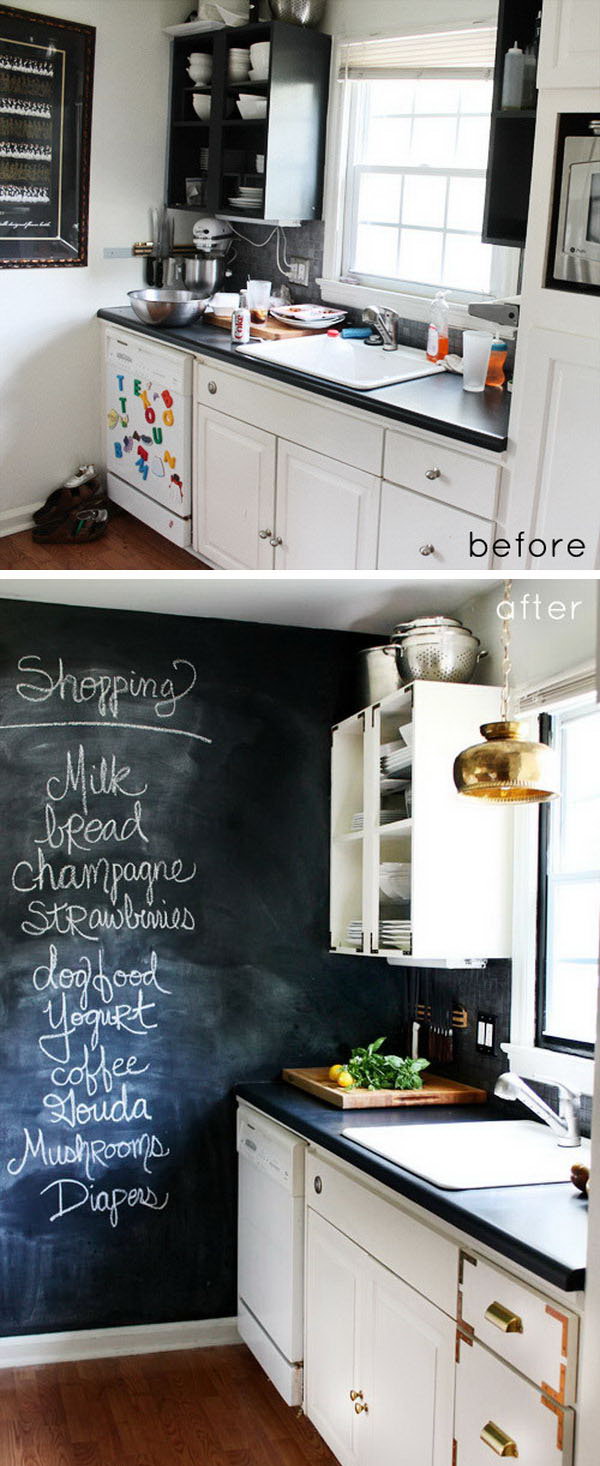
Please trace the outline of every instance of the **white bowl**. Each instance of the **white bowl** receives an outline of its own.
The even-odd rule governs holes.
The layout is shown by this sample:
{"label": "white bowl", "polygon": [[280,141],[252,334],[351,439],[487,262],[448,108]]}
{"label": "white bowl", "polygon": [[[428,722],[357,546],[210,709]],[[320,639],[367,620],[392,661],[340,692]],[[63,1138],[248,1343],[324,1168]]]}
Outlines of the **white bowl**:
{"label": "white bowl", "polygon": [[250,59],[250,48],[229,48],[229,57],[235,57],[239,59]]}
{"label": "white bowl", "polygon": [[257,187],[253,186],[245,186],[239,185],[239,196],[251,198],[262,197],[263,189],[261,186]]}
{"label": "white bowl", "polygon": [[389,900],[404,901],[409,901],[411,892],[411,867],[409,863],[388,862],[380,864],[379,879],[380,892]]}
{"label": "white bowl", "polygon": [[265,118],[267,114],[267,99],[256,97],[252,95],[240,93],[237,103],[238,109],[242,117],[246,120],[259,120]]}
{"label": "white bowl", "polygon": [[248,80],[254,83],[263,83],[268,81],[268,71],[256,71],[251,68],[248,74]]}
{"label": "white bowl", "polygon": [[265,63],[270,55],[271,43],[268,41],[251,44],[249,48],[250,56],[255,63],[261,58]]}
{"label": "white bowl", "polygon": [[265,160],[265,155],[256,155],[256,171],[258,175],[264,174]]}
{"label": "white bowl", "polygon": [[208,121],[210,116],[211,104],[211,97],[194,93],[192,96],[192,104],[197,116],[204,121]]}

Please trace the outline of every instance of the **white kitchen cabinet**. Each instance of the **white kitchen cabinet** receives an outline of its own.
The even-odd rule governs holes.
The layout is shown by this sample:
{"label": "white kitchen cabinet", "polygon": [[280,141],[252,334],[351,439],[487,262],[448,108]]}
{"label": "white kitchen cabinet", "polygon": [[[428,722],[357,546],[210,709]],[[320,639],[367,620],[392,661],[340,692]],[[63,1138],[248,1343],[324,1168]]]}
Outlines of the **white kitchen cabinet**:
{"label": "white kitchen cabinet", "polygon": [[273,549],[270,542],[274,535],[275,513],[275,438],[263,430],[238,421],[212,409],[197,404],[195,432],[194,517],[194,550],[225,569],[270,570],[273,566]]}
{"label": "white kitchen cabinet", "polygon": [[429,571],[434,575],[441,570],[464,570],[470,562],[470,534],[483,539],[488,548],[475,563],[482,568],[491,564],[491,546],[494,536],[493,523],[476,517],[455,507],[388,482],[382,484],[381,507],[377,569],[391,571],[414,569],[423,574]]}
{"label": "white kitchen cabinet", "polygon": [[281,542],[275,553],[275,569],[289,571],[306,570],[371,569],[376,555],[380,487],[378,478],[281,439],[278,445],[276,535]]}
{"label": "white kitchen cabinet", "polygon": [[[459,795],[453,781],[453,760],[462,749],[481,741],[480,725],[499,718],[500,688],[419,680],[333,728],[332,741],[331,915],[331,950],[385,956],[399,965],[419,962],[449,967],[510,956],[512,908],[512,810]],[[380,865],[393,861],[409,866],[409,901],[389,906],[380,889]],[[401,747],[400,727],[407,728],[410,741],[396,780],[382,780],[382,757],[389,742]],[[398,948],[386,945],[379,924],[389,918],[408,922],[411,929]],[[357,922],[361,929],[355,945],[347,928]],[[361,829],[356,827],[355,815],[362,815]]]}
{"label": "white kitchen cabinet", "polygon": [[600,75],[600,7],[597,0],[544,0],[539,63],[537,82],[539,88],[597,86]]}
{"label": "white kitchen cabinet", "polygon": [[309,1208],[307,1240],[307,1336],[305,1356],[305,1402],[308,1415],[344,1466],[446,1466],[451,1458],[455,1323],[433,1304],[376,1261],[322,1217]]}
{"label": "white kitchen cabinet", "polygon": [[454,1435],[455,1441],[454,1466],[490,1466],[493,1454],[506,1458],[517,1458],[522,1466],[571,1466],[573,1445],[573,1411],[562,1407],[549,1395],[541,1391],[476,1341],[470,1344],[461,1339],[457,1361]]}
{"label": "white kitchen cabinet", "polygon": [[[529,563],[548,569],[591,569],[597,566],[600,541],[600,497],[598,493],[598,466],[600,462],[600,349],[596,340],[565,332],[533,327],[527,336],[525,357],[520,365],[519,389],[528,384],[520,432],[510,473],[510,495],[516,517],[511,527],[514,534],[528,528],[535,541]],[[520,508],[533,498],[529,524],[518,520]],[[538,559],[544,542],[547,547],[546,555]],[[584,553],[575,541],[583,541]]]}

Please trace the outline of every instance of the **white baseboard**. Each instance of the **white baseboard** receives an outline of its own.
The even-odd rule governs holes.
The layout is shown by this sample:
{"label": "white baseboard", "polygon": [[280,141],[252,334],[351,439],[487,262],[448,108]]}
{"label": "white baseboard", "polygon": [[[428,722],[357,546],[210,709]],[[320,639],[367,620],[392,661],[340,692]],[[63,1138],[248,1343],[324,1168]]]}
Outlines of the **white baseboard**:
{"label": "white baseboard", "polygon": [[235,1344],[241,1342],[234,1317],[213,1320],[187,1321],[175,1323],[41,1334],[0,1338],[0,1369],[61,1362],[75,1362],[87,1359],[121,1356]]}
{"label": "white baseboard", "polygon": [[0,537],[11,535],[33,527],[33,513],[39,509],[45,501],[41,500],[15,508],[0,511]]}

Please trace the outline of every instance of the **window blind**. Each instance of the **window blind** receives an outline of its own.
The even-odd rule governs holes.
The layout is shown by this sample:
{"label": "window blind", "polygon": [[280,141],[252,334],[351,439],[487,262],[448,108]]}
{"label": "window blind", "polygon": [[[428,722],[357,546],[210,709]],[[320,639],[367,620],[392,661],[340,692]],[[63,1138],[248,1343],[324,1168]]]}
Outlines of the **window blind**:
{"label": "window blind", "polygon": [[439,33],[346,42],[341,47],[339,75],[341,79],[374,79],[407,76],[444,77],[467,74],[475,78],[487,78],[493,75],[496,41],[496,28],[492,26],[473,26],[465,29]]}
{"label": "window blind", "polygon": [[596,673],[593,665],[587,664],[574,670],[570,675],[552,682],[524,690],[520,695],[518,701],[518,713],[537,712],[554,709],[586,696],[592,696],[596,690]]}

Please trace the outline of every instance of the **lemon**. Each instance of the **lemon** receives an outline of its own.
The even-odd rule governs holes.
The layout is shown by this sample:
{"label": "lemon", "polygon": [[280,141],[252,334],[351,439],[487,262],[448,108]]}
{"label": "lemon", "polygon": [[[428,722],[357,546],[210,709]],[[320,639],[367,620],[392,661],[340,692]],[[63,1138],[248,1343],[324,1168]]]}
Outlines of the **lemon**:
{"label": "lemon", "polygon": [[328,1072],[328,1079],[334,1082],[338,1080],[339,1076],[343,1070],[343,1065],[338,1063],[331,1066]]}
{"label": "lemon", "polygon": [[354,1082],[348,1070],[342,1068],[337,1078],[338,1086],[344,1089],[349,1089],[353,1087]]}

